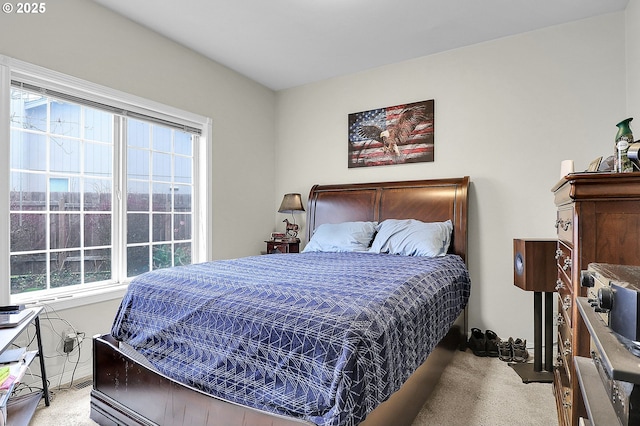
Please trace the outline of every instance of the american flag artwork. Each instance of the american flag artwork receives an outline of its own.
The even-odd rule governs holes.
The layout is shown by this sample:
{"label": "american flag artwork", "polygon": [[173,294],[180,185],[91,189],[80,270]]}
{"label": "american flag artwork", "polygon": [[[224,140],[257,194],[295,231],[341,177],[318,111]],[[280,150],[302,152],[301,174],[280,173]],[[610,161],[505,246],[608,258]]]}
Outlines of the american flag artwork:
{"label": "american flag artwork", "polygon": [[434,100],[423,101],[381,108],[350,114],[348,118],[349,137],[348,167],[351,168],[434,161]]}

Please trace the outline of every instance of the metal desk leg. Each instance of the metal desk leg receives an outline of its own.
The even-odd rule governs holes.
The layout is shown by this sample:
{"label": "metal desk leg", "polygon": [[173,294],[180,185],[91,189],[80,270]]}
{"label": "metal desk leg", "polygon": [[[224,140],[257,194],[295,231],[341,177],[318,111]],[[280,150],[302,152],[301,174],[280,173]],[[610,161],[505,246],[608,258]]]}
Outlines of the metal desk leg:
{"label": "metal desk leg", "polygon": [[39,318],[37,315],[34,321],[36,331],[36,335],[38,350],[38,354],[40,365],[41,374],[43,386],[43,392],[46,406],[50,405],[48,384],[46,374],[42,345],[40,323]]}

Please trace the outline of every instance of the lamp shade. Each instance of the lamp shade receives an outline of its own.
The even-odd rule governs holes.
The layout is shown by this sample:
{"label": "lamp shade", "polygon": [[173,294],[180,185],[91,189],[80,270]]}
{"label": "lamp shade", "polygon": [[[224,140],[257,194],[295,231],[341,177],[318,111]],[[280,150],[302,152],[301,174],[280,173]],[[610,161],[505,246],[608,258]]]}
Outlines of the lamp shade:
{"label": "lamp shade", "polygon": [[292,213],[296,211],[305,211],[304,207],[303,207],[301,198],[301,194],[297,193],[289,193],[284,195],[283,199],[279,208],[278,212],[283,213]]}

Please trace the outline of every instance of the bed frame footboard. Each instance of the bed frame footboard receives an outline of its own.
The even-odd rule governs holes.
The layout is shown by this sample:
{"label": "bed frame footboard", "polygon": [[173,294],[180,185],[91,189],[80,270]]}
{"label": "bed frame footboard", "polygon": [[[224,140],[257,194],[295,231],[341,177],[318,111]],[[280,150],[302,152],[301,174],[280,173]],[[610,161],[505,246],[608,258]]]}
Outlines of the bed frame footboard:
{"label": "bed frame footboard", "polygon": [[290,426],[311,425],[311,423],[264,412],[211,396],[192,387],[180,383],[139,363],[121,351],[118,342],[109,335],[93,337],[94,366],[93,371],[93,389],[91,393],[91,419],[103,426],[112,425],[193,425],[212,426],[224,424],[243,426]]}
{"label": "bed frame footboard", "polygon": [[[93,371],[93,388],[91,394],[91,419],[103,426],[201,425],[206,426],[230,425],[245,426],[288,426],[313,425],[308,422],[261,411],[209,395],[189,386],[180,383],[138,362],[120,350],[119,343],[109,334],[94,336],[93,341],[94,366]],[[438,382],[442,373],[451,360],[455,351],[465,348],[466,337],[463,313],[447,335],[429,356],[427,360],[390,399],[374,410],[360,426],[410,425]]]}

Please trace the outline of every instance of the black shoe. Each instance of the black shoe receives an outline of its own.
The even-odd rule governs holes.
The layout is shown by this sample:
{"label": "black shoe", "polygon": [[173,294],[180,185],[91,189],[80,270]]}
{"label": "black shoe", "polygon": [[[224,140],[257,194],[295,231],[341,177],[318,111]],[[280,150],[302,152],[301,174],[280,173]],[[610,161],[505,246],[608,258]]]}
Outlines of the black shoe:
{"label": "black shoe", "polygon": [[500,341],[499,337],[497,335],[494,331],[490,330],[486,330],[485,335],[486,342],[485,340],[486,355],[490,357],[498,357],[499,355],[498,345]]}
{"label": "black shoe", "polygon": [[468,341],[468,346],[476,356],[483,357],[487,356],[486,347],[486,339],[484,334],[480,329],[476,328],[471,328],[471,335]]}

